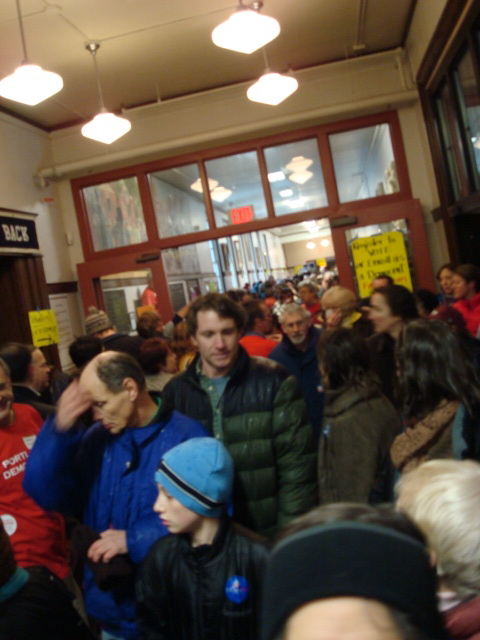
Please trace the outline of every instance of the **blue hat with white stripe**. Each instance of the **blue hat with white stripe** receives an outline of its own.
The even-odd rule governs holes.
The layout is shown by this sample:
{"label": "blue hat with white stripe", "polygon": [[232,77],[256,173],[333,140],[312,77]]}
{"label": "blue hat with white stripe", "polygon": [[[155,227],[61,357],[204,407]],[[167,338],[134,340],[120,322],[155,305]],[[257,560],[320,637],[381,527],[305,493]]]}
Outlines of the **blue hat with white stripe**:
{"label": "blue hat with white stripe", "polygon": [[234,464],[231,456],[223,444],[214,438],[192,438],[170,449],[163,457],[155,474],[155,481],[184,506],[200,515],[210,517],[220,517],[225,510],[227,501],[231,496],[234,472]]}

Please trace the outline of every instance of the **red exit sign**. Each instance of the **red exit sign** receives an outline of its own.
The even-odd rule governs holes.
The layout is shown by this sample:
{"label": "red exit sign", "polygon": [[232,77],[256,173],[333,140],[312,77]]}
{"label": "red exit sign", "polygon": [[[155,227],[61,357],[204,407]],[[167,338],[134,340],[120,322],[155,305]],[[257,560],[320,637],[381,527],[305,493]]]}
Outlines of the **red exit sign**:
{"label": "red exit sign", "polygon": [[252,221],[254,217],[254,213],[253,206],[248,205],[246,206],[240,207],[230,210],[231,218],[233,224],[239,224],[248,222]]}

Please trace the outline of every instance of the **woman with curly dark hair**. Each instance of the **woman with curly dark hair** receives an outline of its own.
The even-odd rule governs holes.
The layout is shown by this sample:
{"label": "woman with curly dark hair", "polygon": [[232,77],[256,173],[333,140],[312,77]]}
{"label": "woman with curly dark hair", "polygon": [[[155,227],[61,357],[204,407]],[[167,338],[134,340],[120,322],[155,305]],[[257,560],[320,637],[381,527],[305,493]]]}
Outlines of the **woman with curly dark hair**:
{"label": "woman with curly dark hair", "polygon": [[479,429],[480,386],[477,374],[463,352],[457,337],[444,322],[436,320],[418,320],[408,324],[403,330],[398,343],[397,358],[399,373],[399,389],[404,418],[407,426],[405,432],[395,438],[391,451],[392,461],[400,471],[407,471],[416,467],[426,460],[436,458],[478,458],[480,452]]}

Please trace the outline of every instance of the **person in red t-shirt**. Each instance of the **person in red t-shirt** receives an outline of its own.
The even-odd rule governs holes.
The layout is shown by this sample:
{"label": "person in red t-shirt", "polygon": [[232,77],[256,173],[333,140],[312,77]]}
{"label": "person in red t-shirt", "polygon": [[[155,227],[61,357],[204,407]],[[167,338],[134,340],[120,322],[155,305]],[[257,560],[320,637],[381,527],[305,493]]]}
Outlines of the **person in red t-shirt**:
{"label": "person in red t-shirt", "polygon": [[13,394],[7,365],[0,358],[0,517],[9,536],[17,564],[22,567],[41,565],[46,567],[61,579],[65,579],[70,572],[68,559],[64,519],[60,514],[43,511],[23,489],[22,484],[26,461],[43,421],[38,411],[29,405],[13,403]]}
{"label": "person in red t-shirt", "polygon": [[298,292],[302,302],[302,306],[308,311],[309,311],[313,319],[313,322],[316,322],[316,317],[321,311],[321,305],[320,300],[318,297],[318,288],[313,282],[305,280],[298,284]]}
{"label": "person in red t-shirt", "polygon": [[278,345],[278,341],[267,338],[267,336],[272,330],[273,317],[271,312],[265,302],[257,300],[250,300],[242,305],[248,315],[244,335],[239,342],[245,349],[250,356],[260,356],[267,357],[274,348]]}
{"label": "person in red t-shirt", "polygon": [[153,279],[150,275],[147,280],[147,286],[142,293],[141,298],[141,306],[149,306],[153,307],[155,311],[158,311],[158,297],[156,291],[154,290]]}

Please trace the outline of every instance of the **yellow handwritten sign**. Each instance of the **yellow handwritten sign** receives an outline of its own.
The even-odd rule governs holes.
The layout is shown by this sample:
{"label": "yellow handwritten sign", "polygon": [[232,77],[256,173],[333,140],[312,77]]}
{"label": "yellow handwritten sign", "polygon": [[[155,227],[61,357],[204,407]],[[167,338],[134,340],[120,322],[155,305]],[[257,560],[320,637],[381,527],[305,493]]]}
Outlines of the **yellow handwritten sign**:
{"label": "yellow handwritten sign", "polygon": [[412,284],[404,238],[401,232],[396,231],[365,238],[358,238],[351,243],[351,251],[358,284],[360,297],[368,297],[372,291],[371,283],[379,274],[386,274],[391,276],[396,284],[402,285],[412,290]]}
{"label": "yellow handwritten sign", "polygon": [[59,333],[55,313],[53,310],[29,311],[29,321],[32,335],[32,339],[34,346],[39,347],[59,343]]}

